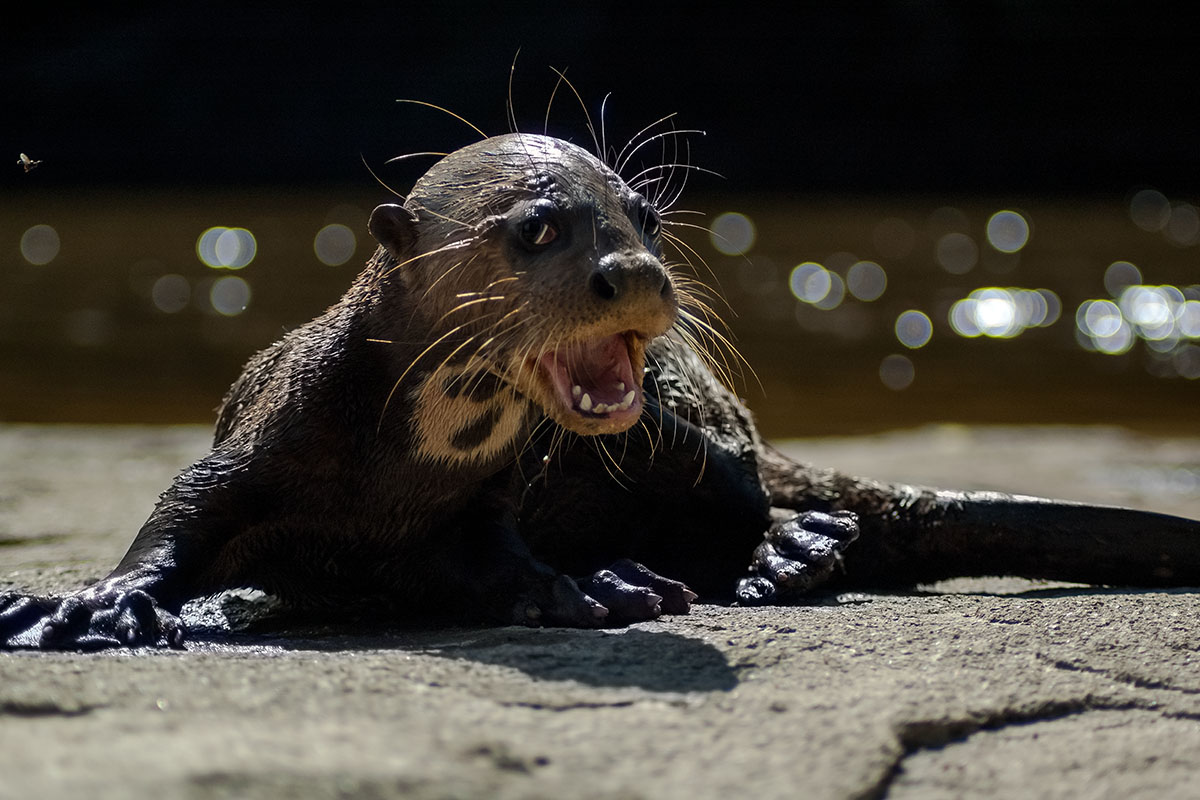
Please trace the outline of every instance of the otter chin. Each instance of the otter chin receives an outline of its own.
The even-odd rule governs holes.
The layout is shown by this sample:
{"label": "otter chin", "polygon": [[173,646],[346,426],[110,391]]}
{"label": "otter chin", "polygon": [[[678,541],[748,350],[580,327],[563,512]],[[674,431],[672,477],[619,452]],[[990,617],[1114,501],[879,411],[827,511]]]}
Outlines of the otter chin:
{"label": "otter chin", "polygon": [[643,373],[647,336],[631,330],[567,342],[529,359],[526,366],[533,372],[544,411],[564,428],[580,434],[615,433],[627,430],[640,418],[643,406],[643,396],[640,378]]}

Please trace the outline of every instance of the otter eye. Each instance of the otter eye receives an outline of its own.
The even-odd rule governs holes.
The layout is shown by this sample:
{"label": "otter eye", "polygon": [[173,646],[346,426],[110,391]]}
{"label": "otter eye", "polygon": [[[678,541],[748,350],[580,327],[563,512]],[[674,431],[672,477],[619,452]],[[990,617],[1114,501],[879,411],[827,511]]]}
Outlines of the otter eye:
{"label": "otter eye", "polygon": [[523,221],[520,230],[521,237],[527,244],[535,246],[545,246],[557,238],[558,232],[555,227],[540,217],[530,217]]}
{"label": "otter eye", "polygon": [[637,220],[643,234],[652,238],[658,236],[661,229],[661,218],[658,212],[651,203],[644,198],[640,198],[637,209]]}

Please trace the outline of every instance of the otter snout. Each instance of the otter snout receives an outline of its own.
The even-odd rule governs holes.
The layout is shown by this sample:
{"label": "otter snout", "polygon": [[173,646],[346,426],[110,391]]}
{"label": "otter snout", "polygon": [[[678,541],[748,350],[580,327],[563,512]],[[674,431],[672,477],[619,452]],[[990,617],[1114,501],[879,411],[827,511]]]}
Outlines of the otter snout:
{"label": "otter snout", "polygon": [[618,252],[605,255],[588,278],[588,286],[593,295],[606,303],[653,302],[665,302],[669,305],[674,306],[674,289],[668,272],[658,259],[646,252],[636,253]]}

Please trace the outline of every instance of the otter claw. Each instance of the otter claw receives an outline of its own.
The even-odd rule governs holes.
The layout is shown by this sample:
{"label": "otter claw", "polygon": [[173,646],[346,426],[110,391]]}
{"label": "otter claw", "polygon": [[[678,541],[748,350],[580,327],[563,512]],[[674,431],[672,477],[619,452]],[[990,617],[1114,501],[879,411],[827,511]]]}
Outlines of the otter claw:
{"label": "otter claw", "polygon": [[581,588],[612,611],[611,621],[620,624],[653,619],[665,614],[679,615],[688,613],[692,601],[698,596],[682,583],[659,575],[642,565],[627,559],[623,559],[581,581]]}
{"label": "otter claw", "polygon": [[576,581],[560,574],[523,594],[512,611],[512,621],[517,624],[537,626],[544,625],[586,628],[626,625],[635,622],[655,619],[664,614],[686,614],[697,596],[682,583],[660,576],[636,562],[622,560],[585,578]]}

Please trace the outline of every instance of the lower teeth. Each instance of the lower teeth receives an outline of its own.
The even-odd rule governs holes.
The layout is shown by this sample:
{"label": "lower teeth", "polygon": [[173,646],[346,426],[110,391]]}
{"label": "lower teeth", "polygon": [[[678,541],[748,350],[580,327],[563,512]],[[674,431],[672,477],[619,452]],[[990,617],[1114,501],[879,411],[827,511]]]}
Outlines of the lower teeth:
{"label": "lower teeth", "polygon": [[[578,401],[577,409],[586,413],[604,414],[613,411],[628,410],[632,405],[636,395],[635,390],[630,390],[623,396],[621,401],[616,403],[593,403],[590,394],[582,392],[581,387],[577,385],[572,388],[572,394]],[[620,388],[624,388],[623,383]]]}

